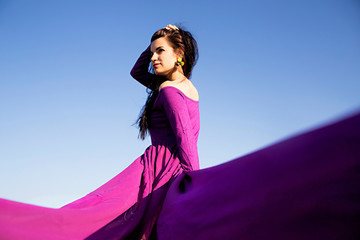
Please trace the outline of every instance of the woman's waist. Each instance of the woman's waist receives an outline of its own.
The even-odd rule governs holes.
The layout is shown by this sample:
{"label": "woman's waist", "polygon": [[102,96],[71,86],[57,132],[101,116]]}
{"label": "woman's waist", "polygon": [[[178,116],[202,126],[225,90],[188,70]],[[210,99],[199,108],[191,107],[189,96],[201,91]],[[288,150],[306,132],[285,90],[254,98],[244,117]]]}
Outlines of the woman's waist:
{"label": "woman's waist", "polygon": [[170,135],[158,136],[151,135],[151,144],[154,145],[175,145],[177,144],[176,137],[174,135]]}

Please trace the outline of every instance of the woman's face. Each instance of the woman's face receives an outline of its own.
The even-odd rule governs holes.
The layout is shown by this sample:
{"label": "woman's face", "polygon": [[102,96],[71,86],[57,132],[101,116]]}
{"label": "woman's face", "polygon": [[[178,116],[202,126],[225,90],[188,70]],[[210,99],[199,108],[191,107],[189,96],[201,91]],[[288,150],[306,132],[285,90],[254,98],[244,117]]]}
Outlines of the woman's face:
{"label": "woman's face", "polygon": [[176,70],[177,55],[175,53],[173,48],[165,37],[162,37],[155,40],[151,43],[151,51],[153,55],[152,55],[151,59],[152,65],[156,75],[160,75],[165,76],[170,74]]}

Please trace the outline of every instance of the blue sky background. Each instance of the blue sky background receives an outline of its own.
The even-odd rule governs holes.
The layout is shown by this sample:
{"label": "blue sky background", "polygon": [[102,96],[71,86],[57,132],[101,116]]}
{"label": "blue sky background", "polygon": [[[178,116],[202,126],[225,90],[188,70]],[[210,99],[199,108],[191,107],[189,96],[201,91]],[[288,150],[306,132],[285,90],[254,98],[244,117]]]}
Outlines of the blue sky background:
{"label": "blue sky background", "polygon": [[81,197],[98,187],[119,173],[141,155],[150,143],[149,137],[144,142],[137,138],[138,131],[134,124],[147,96],[145,88],[130,77],[129,73],[138,56],[148,46],[152,33],[168,24],[182,23],[197,39],[201,55],[193,73],[192,81],[200,93],[201,127],[198,144],[201,168],[213,166],[257,150],[280,140],[339,119],[360,110],[360,2],[355,0],[313,0],[291,1],[287,0],[207,1],[80,1],[0,0],[0,197],[44,206],[57,207]]}

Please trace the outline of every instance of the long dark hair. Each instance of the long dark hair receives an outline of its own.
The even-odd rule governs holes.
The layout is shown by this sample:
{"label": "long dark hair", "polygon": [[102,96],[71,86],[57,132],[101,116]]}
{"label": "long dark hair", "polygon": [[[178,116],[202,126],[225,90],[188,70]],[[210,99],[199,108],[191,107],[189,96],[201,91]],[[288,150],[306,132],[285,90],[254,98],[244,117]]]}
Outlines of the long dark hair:
{"label": "long dark hair", "polygon": [[[190,79],[192,71],[198,59],[198,48],[197,43],[190,32],[178,27],[178,30],[169,30],[165,28],[160,29],[154,33],[151,38],[151,42],[159,38],[164,37],[168,40],[170,45],[172,45],[174,51],[180,52],[183,56],[183,60],[185,64],[182,67],[185,76]],[[145,105],[144,105],[136,122],[138,124],[139,132],[138,137],[144,140],[148,132],[150,125],[150,121],[151,111],[154,103],[159,91],[159,87],[162,82],[166,80],[161,76],[156,76],[155,81],[151,83],[152,85],[147,89],[148,95]]]}

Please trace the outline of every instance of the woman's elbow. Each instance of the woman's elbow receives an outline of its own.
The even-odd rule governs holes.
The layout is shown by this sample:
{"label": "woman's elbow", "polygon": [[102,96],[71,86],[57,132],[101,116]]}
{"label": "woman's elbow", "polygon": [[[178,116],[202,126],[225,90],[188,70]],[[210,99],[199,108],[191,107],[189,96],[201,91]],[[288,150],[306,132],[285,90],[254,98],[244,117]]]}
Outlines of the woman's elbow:
{"label": "woman's elbow", "polygon": [[134,78],[136,78],[136,73],[134,69],[133,68],[130,72],[130,75]]}

